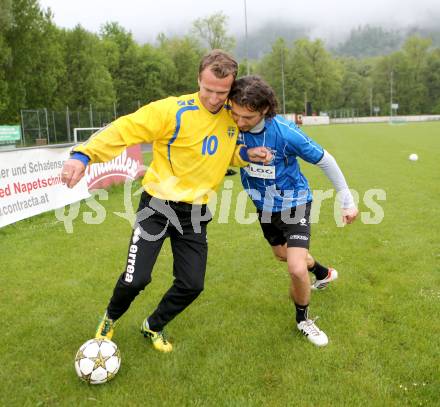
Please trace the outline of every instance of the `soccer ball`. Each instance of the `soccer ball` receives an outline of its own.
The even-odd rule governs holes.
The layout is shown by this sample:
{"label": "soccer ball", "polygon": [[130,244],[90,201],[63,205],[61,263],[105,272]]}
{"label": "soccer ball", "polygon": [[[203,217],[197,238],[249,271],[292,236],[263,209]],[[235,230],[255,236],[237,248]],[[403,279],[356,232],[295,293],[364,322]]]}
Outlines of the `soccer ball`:
{"label": "soccer ball", "polygon": [[418,159],[418,155],[414,153],[413,153],[409,155],[409,160],[413,161],[417,161]]}
{"label": "soccer ball", "polygon": [[121,362],[120,351],[115,343],[107,339],[90,339],[80,347],[76,355],[74,364],[76,372],[81,379],[91,384],[102,384],[112,379],[119,370]]}

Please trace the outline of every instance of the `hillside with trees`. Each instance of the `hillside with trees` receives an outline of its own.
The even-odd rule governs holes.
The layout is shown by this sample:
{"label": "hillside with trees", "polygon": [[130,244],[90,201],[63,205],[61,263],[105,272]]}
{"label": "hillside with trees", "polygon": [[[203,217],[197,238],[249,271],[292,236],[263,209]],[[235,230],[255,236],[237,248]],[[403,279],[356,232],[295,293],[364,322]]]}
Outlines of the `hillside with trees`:
{"label": "hillside with trees", "polygon": [[[108,22],[96,33],[89,32],[79,25],[72,29],[59,28],[54,23],[51,11],[42,9],[37,0],[0,0],[0,124],[19,124],[22,109],[46,109],[46,111],[89,110],[108,112],[108,121],[123,113],[132,112],[145,103],[170,95],[177,95],[192,92],[197,89],[197,71],[200,58],[210,47],[221,46],[243,56],[242,43],[228,34],[227,18],[221,13],[195,20],[192,31],[186,35],[170,37],[160,34],[155,43],[142,45],[134,41],[132,34],[116,22]],[[282,82],[283,77],[286,112],[302,112],[306,102],[310,102],[315,112],[327,112],[335,114],[346,111],[359,115],[371,115],[373,107],[378,107],[381,114],[389,114],[391,79],[393,82],[393,101],[399,104],[399,114],[440,113],[440,49],[438,43],[440,36],[430,38],[420,35],[421,30],[413,30],[410,36],[369,26],[355,29],[344,43],[333,49],[328,49],[323,41],[308,39],[306,29],[301,27],[292,28],[289,35],[277,37],[267,26],[249,36],[250,71],[261,75],[274,87],[281,102],[283,93]],[[263,37],[272,41],[266,50],[261,44]],[[242,61],[239,74],[246,74],[246,61]]]}
{"label": "hillside with trees", "polygon": [[357,58],[362,58],[388,55],[399,50],[407,39],[413,36],[418,36],[431,39],[433,46],[440,47],[440,30],[426,28],[422,29],[418,27],[412,27],[405,29],[396,29],[388,30],[378,26],[365,25],[352,29],[347,39],[331,49],[334,54],[342,56],[351,56]]}

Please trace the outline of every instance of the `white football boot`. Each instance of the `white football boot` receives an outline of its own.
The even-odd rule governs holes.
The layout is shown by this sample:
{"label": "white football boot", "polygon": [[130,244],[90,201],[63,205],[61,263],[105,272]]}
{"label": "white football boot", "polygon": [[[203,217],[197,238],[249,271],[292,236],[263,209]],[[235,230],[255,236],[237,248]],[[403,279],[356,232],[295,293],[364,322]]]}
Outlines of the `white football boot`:
{"label": "white football boot", "polygon": [[311,289],[314,290],[321,290],[326,288],[328,284],[329,283],[337,279],[338,277],[338,271],[332,268],[329,268],[327,277],[321,280],[317,280],[311,285]]}
{"label": "white football boot", "polygon": [[326,334],[318,328],[316,324],[315,325],[315,320],[307,319],[307,320],[299,322],[297,325],[298,330],[306,336],[309,341],[315,345],[320,347],[328,345],[328,338]]}

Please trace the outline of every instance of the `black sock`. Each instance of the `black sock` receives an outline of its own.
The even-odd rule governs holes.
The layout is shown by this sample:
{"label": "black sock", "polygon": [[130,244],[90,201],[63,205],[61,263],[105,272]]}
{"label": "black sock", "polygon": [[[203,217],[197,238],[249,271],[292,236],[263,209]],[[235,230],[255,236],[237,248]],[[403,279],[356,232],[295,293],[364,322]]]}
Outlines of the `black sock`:
{"label": "black sock", "polygon": [[313,267],[308,270],[308,271],[313,273],[316,277],[317,280],[321,280],[326,278],[328,274],[328,268],[325,267],[320,264],[316,261]]}
{"label": "black sock", "polygon": [[296,319],[297,323],[307,320],[308,316],[308,304],[306,305],[300,305],[295,303],[296,313]]}

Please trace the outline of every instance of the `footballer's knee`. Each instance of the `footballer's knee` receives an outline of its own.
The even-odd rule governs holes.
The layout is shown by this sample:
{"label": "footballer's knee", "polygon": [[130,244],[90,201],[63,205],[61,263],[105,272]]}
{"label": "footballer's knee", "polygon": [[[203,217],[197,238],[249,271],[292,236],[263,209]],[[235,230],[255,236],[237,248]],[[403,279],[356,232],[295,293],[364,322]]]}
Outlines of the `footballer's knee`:
{"label": "footballer's knee", "polygon": [[291,277],[294,278],[303,278],[303,277],[308,275],[307,263],[303,261],[298,260],[296,261],[291,261],[291,259],[288,263],[288,271]]}
{"label": "footballer's knee", "polygon": [[278,261],[285,262],[287,261],[287,256],[286,245],[279,245],[277,246],[272,246],[272,249],[274,256]]}
{"label": "footballer's knee", "polygon": [[198,295],[204,290],[204,281],[199,279],[191,279],[193,280],[183,282],[183,281],[176,282],[176,286],[178,286],[181,290],[193,295],[197,296]]}
{"label": "footballer's knee", "polygon": [[284,255],[274,253],[274,258],[275,256],[276,260],[283,262],[287,262],[287,257]]}
{"label": "footballer's knee", "polygon": [[191,287],[192,291],[197,292],[195,293],[200,294],[204,289],[204,281],[199,281]]}
{"label": "footballer's knee", "polygon": [[203,285],[201,286],[194,286],[189,288],[185,288],[182,293],[183,296],[190,302],[194,301],[202,292],[204,288]]}

